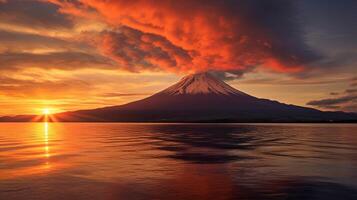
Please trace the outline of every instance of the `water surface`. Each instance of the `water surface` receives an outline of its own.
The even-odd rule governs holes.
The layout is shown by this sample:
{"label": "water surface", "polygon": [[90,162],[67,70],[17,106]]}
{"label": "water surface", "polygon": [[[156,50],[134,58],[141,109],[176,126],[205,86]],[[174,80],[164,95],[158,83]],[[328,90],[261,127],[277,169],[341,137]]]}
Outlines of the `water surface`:
{"label": "water surface", "polygon": [[1,123],[0,128],[0,200],[11,200],[25,199],[52,200],[99,199],[103,200],[126,199],[303,199],[357,199],[357,125],[349,124],[330,125],[326,124],[142,124],[78,123]]}

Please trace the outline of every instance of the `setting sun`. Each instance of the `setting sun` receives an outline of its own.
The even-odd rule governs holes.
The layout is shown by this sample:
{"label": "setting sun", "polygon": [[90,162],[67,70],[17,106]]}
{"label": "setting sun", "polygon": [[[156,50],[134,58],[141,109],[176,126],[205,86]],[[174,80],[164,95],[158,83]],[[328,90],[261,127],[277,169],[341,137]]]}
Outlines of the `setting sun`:
{"label": "setting sun", "polygon": [[49,115],[51,112],[49,108],[44,108],[43,111],[42,111],[44,115]]}

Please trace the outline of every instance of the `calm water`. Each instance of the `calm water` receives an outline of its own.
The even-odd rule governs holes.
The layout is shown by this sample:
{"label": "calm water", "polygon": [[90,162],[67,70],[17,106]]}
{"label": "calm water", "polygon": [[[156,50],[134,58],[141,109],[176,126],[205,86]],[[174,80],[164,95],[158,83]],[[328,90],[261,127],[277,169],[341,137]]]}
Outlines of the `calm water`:
{"label": "calm water", "polygon": [[0,200],[37,199],[63,200],[92,199],[110,200],[119,199],[297,199],[357,199],[357,125],[282,124],[278,125],[240,124],[133,124],[57,123],[2,123],[0,127]]}

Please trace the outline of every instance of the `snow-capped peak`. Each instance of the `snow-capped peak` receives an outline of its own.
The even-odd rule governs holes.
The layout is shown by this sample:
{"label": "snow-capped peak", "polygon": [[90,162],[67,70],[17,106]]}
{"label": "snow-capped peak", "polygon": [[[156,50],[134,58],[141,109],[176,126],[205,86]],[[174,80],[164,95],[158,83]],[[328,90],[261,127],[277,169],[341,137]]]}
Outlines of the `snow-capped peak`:
{"label": "snow-capped peak", "polygon": [[177,95],[184,94],[208,94],[231,95],[239,95],[250,96],[235,89],[224,82],[216,78],[210,74],[206,72],[207,73],[201,73],[188,75],[182,78],[179,82],[168,88],[162,91],[161,94]]}

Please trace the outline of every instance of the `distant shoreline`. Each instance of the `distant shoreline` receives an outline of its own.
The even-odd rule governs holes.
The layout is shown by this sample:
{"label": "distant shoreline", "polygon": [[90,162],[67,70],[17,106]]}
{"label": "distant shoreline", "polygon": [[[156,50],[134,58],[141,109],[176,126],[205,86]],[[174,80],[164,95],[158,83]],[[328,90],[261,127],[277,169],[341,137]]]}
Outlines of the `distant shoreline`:
{"label": "distant shoreline", "polygon": [[[49,123],[130,123],[134,124],[138,123],[147,124],[357,124],[357,121],[336,121],[332,122],[326,121],[273,121],[275,122],[269,121],[216,121],[48,121],[46,122]],[[44,121],[0,121],[0,125],[2,123],[43,123],[47,121]]]}

